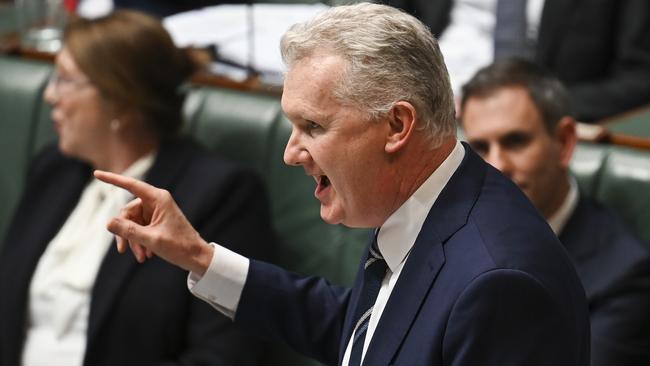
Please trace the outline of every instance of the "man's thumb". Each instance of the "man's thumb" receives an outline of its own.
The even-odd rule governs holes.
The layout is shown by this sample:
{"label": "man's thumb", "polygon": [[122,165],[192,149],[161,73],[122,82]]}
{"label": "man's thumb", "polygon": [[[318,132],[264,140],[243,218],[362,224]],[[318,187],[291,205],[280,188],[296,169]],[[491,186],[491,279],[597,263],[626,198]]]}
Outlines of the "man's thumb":
{"label": "man's thumb", "polygon": [[146,232],[147,228],[138,224],[133,221],[119,217],[115,217],[107,224],[107,229],[112,233],[124,239],[133,244],[136,244],[148,247],[150,243],[149,237]]}

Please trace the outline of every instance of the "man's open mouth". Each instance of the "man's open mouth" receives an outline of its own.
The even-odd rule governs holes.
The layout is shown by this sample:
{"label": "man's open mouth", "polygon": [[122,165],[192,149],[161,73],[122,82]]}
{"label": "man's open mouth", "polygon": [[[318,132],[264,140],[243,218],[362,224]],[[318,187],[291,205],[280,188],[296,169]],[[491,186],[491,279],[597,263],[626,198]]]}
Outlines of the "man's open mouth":
{"label": "man's open mouth", "polygon": [[321,192],[330,186],[330,182],[328,177],[324,175],[322,175],[317,177],[317,183],[316,194],[320,193]]}

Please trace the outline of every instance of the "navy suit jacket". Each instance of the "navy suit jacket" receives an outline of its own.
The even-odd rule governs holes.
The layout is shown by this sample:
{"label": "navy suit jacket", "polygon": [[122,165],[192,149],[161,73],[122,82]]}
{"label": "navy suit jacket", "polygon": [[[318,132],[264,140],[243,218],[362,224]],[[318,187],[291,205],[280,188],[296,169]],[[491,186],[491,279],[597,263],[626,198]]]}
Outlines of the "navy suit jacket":
{"label": "navy suit jacket", "polygon": [[[187,272],[156,258],[139,265],[130,254],[119,254],[113,243],[104,258],[92,290],[84,365],[93,366],[138,365],[249,365],[259,354],[262,343],[232,326],[232,322],[189,293],[186,286]],[[154,164],[145,176],[147,182],[169,190],[189,220],[206,239],[227,243],[234,250],[263,259],[270,252],[273,241],[268,216],[268,207],[262,184],[256,176],[224,160],[209,155],[192,143],[181,141],[163,144]],[[38,261],[49,242],[59,230],[77,203],[83,189],[92,176],[90,167],[76,160],[62,156],[56,147],[50,147],[38,156],[32,164],[26,189],[8,232],[0,261],[0,366],[19,366],[24,342],[28,305],[28,289]]]}
{"label": "navy suit jacket", "polygon": [[[365,356],[364,365],[495,365],[589,365],[589,319],[585,295],[570,258],[543,218],[513,183],[485,162],[465,144],[466,156],[458,169],[444,188],[428,215],[387,303]],[[262,262],[252,261],[234,321],[272,338],[283,340],[296,349],[327,364],[339,364],[352,331],[352,314],[359,298],[363,271],[360,267],[353,289],[332,286],[323,278],[299,276]]]}
{"label": "navy suit jacket", "polygon": [[650,255],[647,248],[631,234],[620,218],[611,211],[586,197],[581,197],[578,206],[560,235],[560,239],[574,261],[579,275],[585,288],[589,304],[592,330],[592,366],[615,366],[650,365]]}
{"label": "navy suit jacket", "polygon": [[[568,88],[576,118],[585,121],[591,121],[614,115],[637,107],[650,104],[650,22],[650,1],[644,0],[545,0],[540,25],[536,53],[537,62],[552,71]],[[443,33],[450,20],[450,13],[454,0],[387,0],[382,2],[404,9],[420,19],[431,28],[432,33],[438,36]]]}

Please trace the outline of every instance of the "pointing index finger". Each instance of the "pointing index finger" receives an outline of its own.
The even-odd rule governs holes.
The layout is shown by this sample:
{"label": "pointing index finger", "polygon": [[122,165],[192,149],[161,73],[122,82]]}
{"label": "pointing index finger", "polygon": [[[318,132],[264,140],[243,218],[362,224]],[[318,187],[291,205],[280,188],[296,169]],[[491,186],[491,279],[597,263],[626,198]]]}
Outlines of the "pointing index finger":
{"label": "pointing index finger", "polygon": [[93,174],[98,179],[106,183],[111,184],[124,189],[133,194],[133,195],[142,199],[150,201],[155,199],[155,194],[156,188],[146,183],[133,178],[128,177],[113,173],[99,170],[95,170]]}

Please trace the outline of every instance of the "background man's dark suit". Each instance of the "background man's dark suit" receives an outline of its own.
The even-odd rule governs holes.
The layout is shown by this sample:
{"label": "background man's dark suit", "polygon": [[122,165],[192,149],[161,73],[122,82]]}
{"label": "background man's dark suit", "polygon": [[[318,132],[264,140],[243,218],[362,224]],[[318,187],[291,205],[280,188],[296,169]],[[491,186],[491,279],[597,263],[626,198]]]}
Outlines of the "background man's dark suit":
{"label": "background man's dark suit", "polygon": [[116,8],[125,8],[139,10],[162,18],[167,16],[208,6],[223,4],[241,4],[252,3],[255,1],[237,0],[227,0],[225,1],[215,0],[134,0],[112,0]]}
{"label": "background man's dark suit", "polygon": [[[639,106],[650,105],[650,19],[650,2],[646,0],[545,0],[539,32],[536,54],[537,62],[554,72],[567,87],[570,93],[572,105],[578,120],[590,121],[613,115]],[[439,37],[449,23],[453,0],[386,0],[385,3],[402,8],[419,18],[430,27],[433,34]]]}
{"label": "background man's dark suit", "polygon": [[[583,290],[570,259],[546,223],[516,186],[465,146],[466,156],[436,201],[427,218],[384,310],[365,357],[365,365],[523,365],[589,365],[589,319]],[[362,267],[352,290],[335,287],[318,278],[300,278],[268,264],[252,261],[234,320],[271,337],[282,338],[295,348],[330,365],[340,363],[353,327],[352,313],[359,299],[363,271]]]}
{"label": "background man's dark suit", "polygon": [[[256,340],[237,331],[231,322],[202,301],[193,297],[186,289],[187,272],[156,258],[139,266],[132,256],[119,255],[113,243],[102,263],[93,289],[88,328],[88,341],[84,365],[124,365],[185,364],[236,365],[247,364],[244,360],[255,357],[259,346]],[[252,175],[223,160],[208,156],[191,142],[164,143],[154,164],[147,174],[146,180],[170,191],[190,221],[203,236],[228,244],[236,251],[259,258],[269,253],[273,239],[270,231],[266,201],[260,181]],[[7,236],[0,263],[0,366],[19,365],[24,339],[29,284],[39,259],[47,245],[61,227],[75,206],[85,185],[91,176],[91,168],[75,160],[64,157],[53,147],[43,152],[32,165],[27,187]]]}
{"label": "background man's dark suit", "polygon": [[560,239],[575,262],[577,271],[585,288],[589,304],[592,328],[592,366],[608,366],[650,365],[650,257],[646,248],[635,238],[631,236],[629,231],[618,217],[609,210],[586,197],[581,197],[578,206],[560,235]]}

